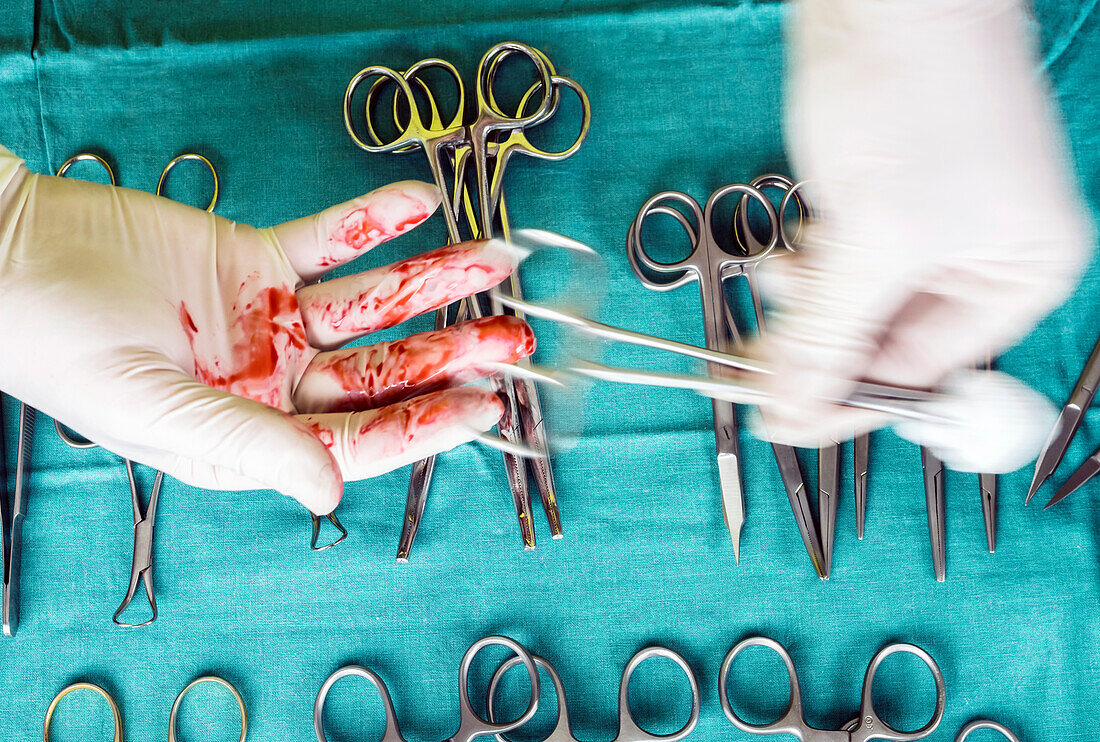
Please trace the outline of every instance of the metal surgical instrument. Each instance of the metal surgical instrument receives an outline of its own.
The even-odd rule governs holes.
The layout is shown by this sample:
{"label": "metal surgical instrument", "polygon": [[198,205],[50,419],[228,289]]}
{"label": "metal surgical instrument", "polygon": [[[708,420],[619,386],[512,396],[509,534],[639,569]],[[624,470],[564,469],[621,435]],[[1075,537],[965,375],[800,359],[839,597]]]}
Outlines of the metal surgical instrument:
{"label": "metal surgical instrument", "polygon": [[177,716],[184,697],[195,687],[202,684],[211,683],[224,687],[231,693],[238,707],[241,717],[241,730],[238,742],[245,742],[247,736],[248,718],[243,698],[237,688],[230,682],[218,676],[212,675],[205,675],[197,678],[184,687],[177,696],[171,709],[169,717],[168,742],[177,742],[176,729]]}
{"label": "metal surgical instrument", "polygon": [[[143,507],[142,500],[133,462],[127,458],[123,458],[130,492],[134,524],[133,531],[133,548],[131,570],[126,593],[121,603],[112,616],[112,621],[117,625],[128,629],[149,625],[158,618],[158,610],[154,591],[152,572],[153,568],[152,559],[153,540],[157,509],[164,476],[162,471],[156,472],[148,499]],[[193,153],[184,153],[170,160],[162,171],[155,190],[156,195],[162,195],[169,173],[182,162],[197,161],[204,165],[212,175],[213,195],[205,210],[212,213],[218,202],[220,182],[215,167],[206,157]],[[121,616],[131,604],[141,583],[152,613],[148,619],[139,623],[131,623],[121,620]],[[60,422],[55,419],[55,430],[62,441],[71,447],[83,449],[97,447],[97,443],[71,436]],[[83,154],[69,159],[57,173],[62,176],[70,165],[79,160],[94,159],[106,168],[114,185],[114,173],[107,163],[97,156]]]}
{"label": "metal surgical instrument", "polygon": [[[49,731],[53,717],[61,700],[74,691],[85,690],[91,691],[99,695],[107,702],[113,718],[113,742],[123,742],[123,729],[121,711],[115,699],[101,686],[88,682],[76,682],[62,689],[53,699],[47,709],[43,726],[43,742],[49,742]],[[233,696],[241,715],[241,731],[238,742],[245,742],[247,734],[247,713],[243,699],[237,688],[230,682],[218,676],[206,675],[195,679],[182,689],[176,697],[169,715],[168,742],[177,742],[176,721],[183,698],[195,687],[201,684],[212,683],[225,687]]]}
{"label": "metal surgical instrument", "polygon": [[[1045,481],[1053,474],[1062,460],[1100,385],[1100,340],[1098,340],[1085,364],[1084,368],[1059,416],[1043,450],[1037,461],[1032,481],[1025,499],[1026,505]],[[1057,503],[1090,477],[1086,472],[1074,472],[1074,486],[1063,486],[1046,505],[1044,509]]]}
{"label": "metal surgical instrument", "polygon": [[920,450],[930,543],[932,553],[934,572],[937,582],[944,582],[946,575],[946,527],[945,504],[945,468],[942,462],[925,447],[920,445]]}
{"label": "metal surgical instrument", "polygon": [[[681,655],[667,648],[654,646],[642,649],[631,658],[624,670],[619,685],[619,728],[613,742],[677,742],[688,736],[696,727],[700,713],[700,692],[697,679],[687,662]],[[678,731],[663,735],[653,734],[644,730],[634,718],[629,701],[629,685],[635,671],[646,661],[655,658],[665,658],[677,664],[687,678],[692,696],[692,706],[689,718]],[[578,742],[572,731],[565,691],[560,677],[552,665],[542,657],[533,654],[533,659],[538,667],[549,675],[553,683],[557,704],[557,716],[554,728],[541,742]],[[488,713],[490,721],[494,720],[494,705],[497,688],[507,672],[521,662],[514,656],[501,665],[492,676],[488,692]],[[499,735],[498,739],[508,740]]]}
{"label": "metal surgical instrument", "polygon": [[[777,211],[760,189],[769,185],[785,189],[784,207],[796,192],[789,181],[778,176],[764,176],[749,184],[730,184],[713,192],[703,208],[688,195],[673,190],[656,194],[643,204],[628,233],[627,256],[636,275],[645,287],[658,291],[668,291],[691,282],[698,282],[701,292],[705,342],[708,349],[730,354],[742,346],[740,333],[733,319],[724,290],[724,279],[742,275],[746,277],[759,334],[767,332],[762,301],[756,282],[755,268],[778,251],[790,249]],[[739,561],[739,543],[744,514],[736,415],[732,402],[714,398],[712,403],[723,513],[733,541],[735,560]],[[803,540],[817,574],[824,579],[829,575],[829,568],[813,518],[803,478],[794,448],[773,443],[773,452]],[[690,253],[681,260],[668,263],[655,260],[646,250],[642,235],[644,224],[657,215],[671,216],[689,237]],[[720,201],[733,193],[740,196],[732,230],[746,252],[740,255],[724,251],[715,236],[713,214]],[[767,243],[756,242],[748,225],[747,217],[750,200],[756,200],[765,212],[771,233]],[[722,376],[721,364],[710,362],[711,375]],[[673,204],[686,208],[687,212],[674,208]]]}
{"label": "metal surgical instrument", "polygon": [[[459,686],[460,716],[458,730],[445,742],[470,742],[479,737],[491,735],[503,735],[522,726],[534,716],[537,710],[540,692],[539,673],[533,657],[517,642],[503,636],[489,636],[474,642],[462,657],[459,673]],[[480,651],[488,646],[502,646],[514,653],[527,670],[531,688],[531,696],[526,711],[514,721],[503,723],[495,723],[481,718],[474,709],[469,696],[468,681],[473,660]],[[400,730],[396,712],[386,685],[379,675],[370,669],[355,665],[348,665],[337,670],[326,679],[319,690],[314,703],[313,716],[314,729],[318,742],[327,742],[323,719],[326,700],[333,685],[342,678],[352,676],[364,678],[376,689],[381,699],[386,721],[385,731],[383,737],[384,742],[405,742]]]}
{"label": "metal surgical instrument", "polygon": [[[365,68],[352,79],[344,95],[345,126],[356,145],[367,151],[401,153],[424,150],[432,175],[443,196],[443,210],[450,244],[463,241],[459,215],[465,210],[470,238],[492,238],[498,215],[505,238],[509,235],[502,193],[503,171],[510,155],[517,152],[544,159],[559,160],[574,154],[587,135],[591,110],[582,88],[574,81],[557,75],[546,56],[531,46],[506,41],[491,48],[480,61],[476,79],[477,114],[472,123],[464,124],[465,98],[462,78],[451,63],[437,59],[424,59],[402,73],[380,66]],[[501,446],[524,546],[528,549],[535,547],[527,466],[531,468],[554,539],[562,534],[556,494],[548,458],[548,447],[536,388],[531,380],[497,378],[490,381],[505,400],[506,413],[498,428],[502,440],[511,446],[527,446],[540,455],[527,461]],[[561,152],[550,152],[533,146],[523,130],[543,123],[557,112],[562,86],[576,92],[581,101],[583,115],[581,131],[572,145]],[[524,57],[533,64],[537,79],[523,97],[514,116],[502,112],[494,94],[500,63],[513,54]],[[431,457],[413,465],[397,560],[406,562],[424,507],[435,460]],[[372,116],[374,96],[383,84],[397,85],[392,115],[398,135],[385,143]],[[425,71],[442,71],[453,83],[458,98],[453,117],[447,120],[440,116],[439,100],[423,77]],[[365,109],[369,142],[359,135],[353,122],[351,102],[356,89],[368,79],[377,80],[369,91]],[[465,172],[472,157],[479,208],[473,208]],[[480,316],[484,310],[473,296],[464,303],[471,316]],[[453,321],[446,309],[436,312],[437,329]],[[512,294],[519,294],[519,275],[514,273],[505,286]],[[447,186],[447,166],[455,178],[453,188]],[[499,305],[490,304],[490,311],[497,311]]]}
{"label": "metal surgical instrument", "polygon": [[[871,739],[879,739],[904,742],[925,738],[937,729],[945,708],[945,682],[941,671],[934,659],[924,650],[912,644],[901,643],[885,646],[874,655],[865,674],[859,715],[837,731],[816,729],[808,724],[804,715],[799,682],[793,661],[785,648],[774,640],[764,637],[752,637],[742,641],[732,648],[721,665],[719,680],[719,692],[722,709],[729,720],[741,731],[757,735],[789,734],[805,742],[815,742],[824,740],[858,742]],[[936,690],[936,705],[931,719],[920,729],[910,732],[901,732],[884,723],[875,710],[872,692],[876,673],[884,659],[896,653],[911,654],[924,663],[932,674]],[[734,709],[730,699],[728,682],[734,661],[741,652],[755,646],[764,647],[778,654],[786,667],[789,683],[789,700],[785,710],[777,720],[766,724],[751,724],[743,720]]]}
{"label": "metal surgical instrument", "polygon": [[[0,495],[0,518],[3,528],[3,583],[2,612],[3,632],[5,636],[13,637],[17,631],[19,615],[19,590],[22,542],[22,527],[25,516],[27,495],[26,490],[27,477],[36,413],[34,408],[20,401],[17,443],[16,473],[14,489],[9,500],[6,482],[6,469],[3,458],[3,445],[0,445],[0,470],[5,479],[3,491]],[[3,417],[0,413],[0,431],[3,426]],[[0,444],[4,441],[0,432]]]}
{"label": "metal surgical instrument", "polygon": [[[997,507],[998,483],[997,475],[993,473],[979,473],[979,487],[984,521],[987,539],[987,546],[989,553],[994,553],[996,548]],[[978,365],[979,370],[993,370],[992,354],[987,353],[984,363]]]}

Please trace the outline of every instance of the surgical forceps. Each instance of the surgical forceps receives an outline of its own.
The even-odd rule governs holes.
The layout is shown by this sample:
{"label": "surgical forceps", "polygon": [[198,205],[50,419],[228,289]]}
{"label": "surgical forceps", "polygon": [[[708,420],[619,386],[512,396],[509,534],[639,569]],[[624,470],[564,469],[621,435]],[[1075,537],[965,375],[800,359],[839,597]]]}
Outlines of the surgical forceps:
{"label": "surgical forceps", "polygon": [[[501,735],[518,728],[531,719],[536,713],[540,694],[539,674],[533,657],[517,642],[503,636],[489,636],[474,642],[462,657],[459,673],[459,684],[460,716],[458,730],[445,742],[470,742],[479,737],[490,735]],[[482,719],[473,708],[469,695],[468,682],[470,670],[475,656],[487,646],[501,646],[510,650],[527,670],[531,686],[531,697],[526,711],[514,721],[503,723]],[[348,665],[337,670],[326,679],[318,691],[313,710],[314,729],[318,742],[327,742],[323,721],[324,709],[328,694],[332,686],[342,678],[350,676],[362,677],[372,684],[380,695],[386,720],[383,742],[404,742],[395,710],[386,685],[379,675],[370,669],[354,665]]]}
{"label": "surgical forceps", "polygon": [[[997,506],[998,484],[997,474],[992,473],[979,473],[979,489],[981,498],[983,517],[987,539],[987,545],[989,553],[994,553],[996,548]],[[977,365],[978,370],[993,370],[993,364],[992,353],[987,353],[983,363]]]}
{"label": "surgical forceps", "polygon": [[[1025,500],[1026,505],[1041,486],[1057,469],[1080,425],[1100,385],[1100,341],[1098,339],[1068,400],[1061,412],[1046,444],[1036,463],[1034,475]],[[1100,449],[1083,463],[1056,492],[1044,509],[1051,507],[1079,488],[1100,471]]]}
{"label": "surgical forceps", "polygon": [[[434,179],[443,194],[443,210],[450,243],[462,241],[459,222],[460,206],[465,207],[471,239],[493,237],[495,216],[499,212],[505,237],[509,236],[502,196],[502,177],[507,159],[514,151],[553,161],[572,155],[586,138],[591,112],[582,88],[570,79],[557,76],[547,57],[532,47],[508,41],[491,48],[480,61],[477,76],[477,118],[468,126],[463,123],[465,96],[461,76],[450,62],[436,59],[421,60],[403,73],[377,66],[364,69],[351,80],[344,97],[345,126],[358,147],[368,151],[403,153],[419,149],[425,152]],[[506,412],[497,430],[507,444],[529,446],[541,455],[529,462],[554,539],[562,534],[541,410],[536,389],[530,380],[496,379],[492,382],[505,401]],[[533,146],[523,133],[523,129],[543,123],[557,112],[560,87],[574,89],[581,101],[583,113],[582,129],[573,145],[560,152],[548,152]],[[500,63],[510,55],[523,55],[533,64],[538,78],[521,100],[517,114],[512,117],[502,112],[493,93]],[[397,560],[406,562],[423,510],[434,465],[434,457],[414,464]],[[520,457],[504,449],[505,465],[525,548],[534,548],[535,540],[526,465]],[[372,118],[374,96],[384,82],[398,86],[392,116],[399,135],[384,143]],[[453,81],[458,98],[454,116],[447,122],[440,116],[437,98],[420,74],[430,70],[441,70]],[[371,87],[365,108],[367,128],[372,144],[362,139],[352,122],[351,101],[357,87],[372,77],[377,82]],[[473,210],[465,180],[466,165],[471,156],[474,160],[479,210]],[[475,297],[465,303],[471,316],[481,316],[483,310]],[[436,313],[436,328],[447,325],[451,318],[445,309]],[[412,87],[427,100],[429,118],[425,118]],[[519,292],[518,273],[506,282],[513,293]],[[454,189],[449,189],[444,165],[449,165],[454,177]],[[405,103],[407,123],[399,121],[398,103]]]}
{"label": "surgical forceps", "polygon": [[[157,619],[158,613],[152,578],[152,553],[154,529],[158,503],[164,475],[162,471],[157,471],[146,503],[143,507],[133,463],[129,458],[123,458],[129,486],[134,523],[133,553],[130,577],[125,597],[112,616],[112,621],[120,627],[133,628],[149,625]],[[186,153],[173,158],[163,169],[155,190],[156,195],[162,195],[168,174],[183,161],[196,161],[202,163],[212,173],[213,195],[205,210],[212,212],[217,205],[220,182],[213,164],[204,156],[192,153]],[[120,616],[131,604],[138,590],[139,582],[143,584],[148,602],[152,612],[151,617],[141,623],[133,624],[121,620]],[[84,449],[98,447],[96,443],[71,436],[60,422],[55,420],[55,430],[62,441],[71,447]],[[99,158],[95,158],[108,170],[113,185],[115,177],[108,165]],[[72,158],[64,168],[77,158]]]}
{"label": "surgical forceps", "polygon": [[[43,742],[49,742],[49,732],[52,719],[61,700],[74,691],[87,690],[98,694],[106,701],[112,713],[114,729],[112,742],[123,742],[123,728],[120,708],[112,696],[100,686],[89,682],[77,682],[66,687],[57,694],[48,706],[43,725]],[[183,699],[195,686],[206,683],[213,683],[225,687],[233,696],[241,715],[241,730],[239,742],[245,742],[247,734],[247,713],[242,696],[233,684],[218,676],[208,675],[194,679],[179,692],[172,706],[169,717],[168,742],[177,742],[177,737],[175,731],[177,716]]]}
{"label": "surgical forceps", "polygon": [[924,446],[919,446],[923,477],[923,483],[926,500],[927,516],[934,571],[937,582],[944,582],[946,575],[946,527],[945,504],[945,469],[943,463]]}
{"label": "surgical forceps", "polygon": [[9,501],[3,447],[3,417],[0,411],[0,473],[4,478],[3,491],[0,495],[0,519],[3,529],[3,582],[2,613],[3,632],[5,636],[14,637],[18,627],[19,611],[19,592],[22,540],[22,527],[25,517],[27,472],[33,438],[36,410],[29,405],[19,402],[19,415],[15,485]]}
{"label": "surgical forceps", "polygon": [[[758,264],[789,245],[782,230],[782,221],[772,204],[756,185],[730,184],[714,192],[703,207],[686,194],[670,190],[657,194],[643,204],[628,232],[627,253],[631,266],[641,283],[652,290],[668,291],[691,282],[698,282],[701,291],[706,348],[728,354],[741,348],[742,342],[724,291],[724,279],[739,275],[746,277],[759,331],[767,331],[762,302],[756,283],[755,270]],[[739,539],[744,516],[736,416],[733,402],[712,398],[719,476],[724,516],[733,541],[735,560],[739,561]],[[776,444],[772,448],[804,543],[818,576],[828,578],[829,568],[813,518],[801,471],[793,448]],[[672,217],[687,233],[691,250],[685,258],[669,263],[657,261],[647,251],[642,238],[644,223],[658,214]],[[741,216],[745,254],[737,255],[724,251],[714,235],[713,213],[718,203],[730,194],[739,194],[740,200],[734,219],[735,230]],[[765,211],[771,234],[767,244],[757,242],[748,229],[747,210],[751,198],[758,201]],[[708,366],[712,375],[722,376],[721,364],[712,363]],[[784,206],[795,194],[794,189],[788,186]],[[673,207],[673,203],[686,207],[692,218]]]}
{"label": "surgical forceps", "polygon": [[[654,646],[642,649],[631,658],[623,672],[619,687],[619,730],[612,742],[677,742],[685,738],[694,730],[700,716],[700,693],[696,677],[685,659],[677,653],[667,648]],[[679,666],[687,678],[692,696],[691,712],[687,721],[678,731],[663,735],[653,734],[644,730],[634,718],[629,701],[629,687],[631,678],[640,665],[653,658],[664,658],[672,661]],[[533,659],[538,667],[549,675],[553,683],[557,702],[557,717],[555,727],[541,742],[578,742],[572,731],[565,691],[560,677],[552,665],[542,657],[533,654]],[[492,676],[488,692],[488,713],[490,721],[494,719],[494,701],[497,689],[505,674],[520,662],[518,658],[513,657],[501,665]],[[498,739],[507,742],[507,738],[499,734]]]}
{"label": "surgical forceps", "polygon": [[[799,682],[793,662],[785,647],[770,638],[757,636],[743,640],[731,649],[722,663],[719,678],[719,692],[722,709],[729,720],[740,730],[754,735],[791,734],[803,742],[817,742],[846,740],[850,742],[878,739],[906,742],[927,737],[938,727],[945,709],[945,682],[941,671],[934,659],[924,650],[912,644],[901,643],[888,645],[874,655],[865,674],[859,715],[838,731],[816,729],[808,724],[804,715]],[[901,732],[884,723],[875,710],[872,693],[875,675],[884,659],[896,653],[908,653],[922,661],[932,674],[936,689],[936,705],[931,719],[920,729],[910,732]],[[766,724],[751,724],[743,720],[734,710],[730,699],[728,681],[734,661],[742,651],[755,646],[765,647],[778,654],[786,667],[789,683],[789,701],[785,710],[777,720]]]}

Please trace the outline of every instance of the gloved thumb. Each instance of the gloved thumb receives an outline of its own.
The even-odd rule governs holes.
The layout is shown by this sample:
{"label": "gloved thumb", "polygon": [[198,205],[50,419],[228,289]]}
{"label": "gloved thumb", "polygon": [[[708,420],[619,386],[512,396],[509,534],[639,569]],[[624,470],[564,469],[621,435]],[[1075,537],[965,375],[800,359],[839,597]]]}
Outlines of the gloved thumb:
{"label": "gloved thumb", "polygon": [[[343,480],[335,459],[323,443],[298,419],[273,407],[209,387],[178,369],[153,361],[127,374],[126,394],[132,402],[127,414],[110,423],[105,436],[95,436],[100,445],[140,462],[163,467],[166,461],[176,461],[169,472],[189,484],[208,488],[233,489],[264,487],[274,489],[298,501],[312,512],[323,515],[332,511],[341,500]],[[191,466],[182,465],[183,460],[193,462]]]}

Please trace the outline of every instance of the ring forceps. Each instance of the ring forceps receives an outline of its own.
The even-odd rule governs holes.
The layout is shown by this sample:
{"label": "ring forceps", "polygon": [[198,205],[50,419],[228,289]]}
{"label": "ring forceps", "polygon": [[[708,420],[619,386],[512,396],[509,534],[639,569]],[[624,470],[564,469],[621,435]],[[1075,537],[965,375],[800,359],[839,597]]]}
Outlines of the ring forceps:
{"label": "ring forceps", "polygon": [[[134,528],[132,561],[130,577],[125,597],[112,616],[112,621],[117,625],[128,629],[149,625],[157,619],[158,611],[153,584],[152,546],[157,508],[164,475],[162,471],[157,471],[146,503],[143,507],[133,462],[124,457],[124,464],[130,489]],[[208,159],[199,154],[187,153],[173,158],[164,168],[156,186],[155,195],[162,195],[168,174],[179,164],[186,161],[198,161],[211,171],[213,182],[213,195],[205,210],[212,212],[218,202],[220,182],[216,170]],[[131,604],[137,592],[139,583],[143,583],[148,603],[152,612],[151,617],[140,623],[128,623],[120,618]],[[71,436],[60,422],[55,420],[55,430],[63,442],[74,448],[85,449],[97,447],[97,443]],[[57,173],[62,176],[75,161],[93,159],[106,169],[113,185],[115,181],[113,171],[106,162],[97,156],[81,154],[67,161]]]}

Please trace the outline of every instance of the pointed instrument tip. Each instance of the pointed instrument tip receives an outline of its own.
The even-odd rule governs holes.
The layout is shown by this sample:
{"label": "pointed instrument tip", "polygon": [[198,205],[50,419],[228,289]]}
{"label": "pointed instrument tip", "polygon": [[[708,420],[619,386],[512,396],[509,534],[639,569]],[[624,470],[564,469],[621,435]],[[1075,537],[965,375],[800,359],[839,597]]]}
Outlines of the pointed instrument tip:
{"label": "pointed instrument tip", "polygon": [[1056,492],[1049,502],[1043,507],[1045,511],[1079,489],[1100,472],[1100,459],[1094,455],[1086,460],[1066,481]]}
{"label": "pointed instrument tip", "polygon": [[1036,471],[1025,499],[1025,507],[1029,504],[1031,500],[1046,479],[1046,477],[1042,477],[1040,472]]}

